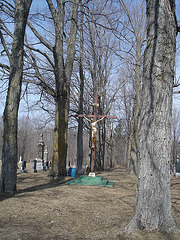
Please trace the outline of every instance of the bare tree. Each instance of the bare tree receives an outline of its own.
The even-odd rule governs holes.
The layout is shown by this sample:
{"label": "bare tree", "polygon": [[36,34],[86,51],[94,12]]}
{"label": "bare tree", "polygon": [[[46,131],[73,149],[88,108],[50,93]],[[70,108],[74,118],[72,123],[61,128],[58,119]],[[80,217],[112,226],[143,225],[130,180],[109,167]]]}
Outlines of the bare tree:
{"label": "bare tree", "polygon": [[[59,1],[46,0],[50,11],[50,16],[41,15],[46,20],[44,24],[52,25],[53,31],[49,30],[46,30],[46,36],[36,29],[30,21],[28,21],[28,25],[35,37],[39,40],[39,44],[44,46],[40,49],[36,49],[32,44],[28,44],[29,52],[30,55],[28,59],[32,66],[34,67],[36,79],[32,80],[27,79],[27,81],[35,84],[39,86],[44,96],[49,95],[48,99],[55,103],[55,122],[53,146],[54,150],[51,176],[65,176],[66,172],[67,139],[68,119],[69,109],[70,87],[71,77],[73,69],[73,65],[75,56],[75,46],[77,29],[79,0],[76,0],[69,2],[63,0]],[[39,61],[41,60],[44,66],[47,66],[47,68],[40,66]],[[44,60],[38,58],[39,53]],[[43,31],[46,25],[42,25]],[[64,24],[67,23],[68,27]],[[46,49],[46,51],[42,50],[42,49]],[[45,37],[50,36],[52,37]]]}
{"label": "bare tree", "polygon": [[56,36],[55,45],[53,49],[54,58],[55,64],[55,69],[56,91],[56,110],[55,121],[54,144],[54,155],[52,167],[53,175],[63,176],[66,175],[66,165],[67,143],[67,130],[68,122],[69,102],[69,98],[70,82],[73,68],[73,64],[75,55],[75,44],[77,28],[78,9],[78,5],[79,1],[75,0],[72,4],[72,12],[70,33],[69,37],[67,41],[67,51],[66,62],[64,62],[63,40],[64,28],[64,1],[58,1],[58,13],[52,4],[51,0],[47,0],[54,22]]}
{"label": "bare tree", "polygon": [[[81,21],[79,29],[81,28],[83,24],[83,62],[81,62],[82,58],[80,55],[79,60],[80,66],[83,63],[84,74],[82,75],[82,67],[81,69],[81,73],[74,72],[75,81],[73,81],[73,85],[71,95],[71,107],[72,113],[77,111],[77,107],[79,114],[80,109],[76,102],[81,102],[81,113],[91,113],[93,110],[92,104],[94,103],[94,96],[97,91],[99,98],[99,108],[100,114],[110,113],[111,108],[113,100],[114,102],[114,97],[119,88],[115,89],[115,80],[112,84],[111,80],[111,76],[113,57],[114,53],[111,49],[115,45],[115,41],[112,37],[112,32],[106,28],[107,19],[106,18],[110,13],[105,9],[106,5],[106,1],[100,1],[96,2],[91,2],[80,12],[84,14],[84,19],[83,23]],[[98,147],[96,153],[99,160],[97,164],[99,168],[103,168],[104,163],[105,147],[105,123],[98,125],[98,139],[97,143]],[[78,134],[78,142],[81,143],[81,148],[79,143],[78,145],[78,154],[82,149],[82,143]],[[79,56],[82,51],[82,46],[79,47],[80,51]],[[82,99],[82,90],[83,88],[84,93],[84,97]],[[75,65],[75,71],[77,68],[77,61]],[[83,119],[79,119],[78,122],[83,121]],[[84,81],[82,86],[82,76]],[[82,109],[82,107],[82,100],[84,105]],[[84,125],[85,129],[88,126]],[[79,55],[77,53],[76,57]],[[77,162],[80,158],[79,156]],[[79,95],[80,97],[78,101]],[[82,157],[82,151],[81,154]],[[79,164],[78,167],[79,170]]]}
{"label": "bare tree", "polygon": [[133,4],[129,1],[119,0],[121,6],[122,6],[125,18],[128,20],[124,21],[121,21],[122,26],[123,24],[124,30],[117,35],[122,38],[126,44],[127,47],[125,49],[121,48],[119,54],[122,59],[128,64],[132,74],[131,79],[131,83],[134,89],[133,116],[133,121],[129,129],[129,133],[127,145],[128,154],[126,156],[128,159],[128,166],[130,174],[137,174],[137,157],[138,147],[137,130],[137,125],[140,109],[142,93],[142,59],[144,47],[145,39],[145,0],[139,1]]}
{"label": "bare tree", "polygon": [[[83,104],[84,86],[84,82],[83,63],[83,25],[84,13],[83,9],[82,0],[81,1],[81,11],[80,30],[80,48],[79,53],[80,51],[79,67],[80,85],[79,103],[78,110],[78,114],[83,114]],[[78,174],[82,174],[83,155],[83,118],[79,118],[78,121],[78,125],[77,144],[77,172]]]}
{"label": "bare tree", "polygon": [[[120,99],[121,101],[119,105],[119,111],[122,111],[121,116],[121,120],[120,124],[122,129],[125,133],[124,134],[125,139],[124,154],[124,163],[125,161],[128,169],[129,169],[136,167],[133,165],[130,166],[130,160],[129,162],[130,157],[131,147],[132,138],[133,118],[133,114],[134,94],[135,96],[133,85],[133,81],[134,71],[131,67],[131,65],[129,69],[129,65],[126,65],[126,68],[123,68],[121,74],[121,80],[123,83],[121,90],[118,95],[120,95]],[[135,170],[134,168],[133,171]]]}
{"label": "bare tree", "polygon": [[[111,77],[113,65],[113,60],[115,60],[115,55],[112,49],[113,49],[116,43],[115,39],[112,36],[112,31],[108,21],[113,12],[111,12],[112,8],[105,4],[107,3],[102,1],[98,4],[94,2],[90,4],[87,14],[86,36],[85,43],[85,59],[84,63],[86,71],[86,73],[89,77],[89,84],[88,86],[91,92],[86,93],[91,96],[91,101],[93,104],[95,94],[98,93],[99,97],[98,101],[99,103],[99,113],[104,115],[109,113],[116,94],[117,94],[119,86],[115,87],[116,85],[115,81],[113,81],[113,77]],[[98,124],[98,133],[96,153],[96,160],[97,158],[96,167],[99,169],[103,169],[104,165],[106,134],[106,126],[104,121]]]}
{"label": "bare tree", "polygon": [[[29,12],[32,0],[19,0],[15,2],[14,30],[13,37],[13,42],[11,54],[5,44],[4,38],[2,32],[0,32],[1,41],[3,44],[4,50],[8,56],[10,65],[9,70],[9,83],[7,96],[3,118],[4,127],[3,138],[2,161],[1,187],[2,192],[12,192],[16,191],[16,182],[17,160],[17,128],[18,113],[21,91],[22,80],[23,68],[23,56],[24,38],[26,25]],[[12,5],[7,3],[7,1],[1,1],[1,8],[10,8],[12,12],[13,8]]]}
{"label": "bare tree", "polygon": [[147,42],[144,56],[143,75],[143,98],[139,121],[138,120],[139,148],[138,157],[139,157],[136,200],[136,208],[135,213],[132,219],[125,229],[130,232],[143,229],[148,231],[157,230],[165,232],[173,232],[177,231],[174,220],[172,216],[171,209],[170,180],[170,163],[171,141],[171,122],[172,100],[172,96],[174,73],[177,27],[175,15],[175,1],[163,0],[158,1],[147,0]]}

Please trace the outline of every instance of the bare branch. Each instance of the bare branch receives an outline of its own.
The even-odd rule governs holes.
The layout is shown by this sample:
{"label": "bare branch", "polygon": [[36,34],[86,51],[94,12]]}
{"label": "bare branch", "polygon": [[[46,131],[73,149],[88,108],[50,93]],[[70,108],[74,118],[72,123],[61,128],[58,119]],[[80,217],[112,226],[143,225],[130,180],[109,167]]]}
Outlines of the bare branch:
{"label": "bare branch", "polygon": [[173,84],[173,88],[178,87],[180,86],[180,83],[175,83],[177,84]]}
{"label": "bare branch", "polygon": [[0,63],[0,67],[3,68],[4,68],[9,71],[10,69],[10,67],[9,66],[2,63]]}
{"label": "bare branch", "polygon": [[32,47],[27,44],[24,45],[29,49],[39,53],[43,55],[44,57],[45,55],[45,57],[53,68],[54,70],[54,64],[50,59],[48,55],[40,50]]}
{"label": "bare branch", "polygon": [[174,91],[173,94],[180,94],[180,91]]}
{"label": "bare branch", "polygon": [[52,1],[53,0],[46,0],[48,4],[50,10],[53,17],[53,19],[57,19],[57,14],[56,9],[55,9],[53,4]]}
{"label": "bare branch", "polygon": [[28,80],[24,80],[25,83],[25,81],[30,82],[42,87],[47,93],[54,97],[55,97],[56,93],[55,93],[54,89],[53,89],[44,81],[42,76],[37,65],[35,57],[32,51],[29,48],[29,52],[31,56],[32,60],[26,55],[26,57],[27,57],[29,61],[32,65],[33,66],[36,73],[36,76],[39,81],[40,82],[33,81],[33,82]]}
{"label": "bare branch", "polygon": [[45,40],[34,27],[29,20],[28,22],[27,20],[27,23],[30,28],[34,34],[39,40],[42,44],[44,44],[52,53],[53,51],[53,47],[46,41]]}
{"label": "bare branch", "polygon": [[9,61],[10,61],[10,57],[11,57],[8,49],[6,44],[2,33],[0,29],[0,36],[1,42],[8,57]]}

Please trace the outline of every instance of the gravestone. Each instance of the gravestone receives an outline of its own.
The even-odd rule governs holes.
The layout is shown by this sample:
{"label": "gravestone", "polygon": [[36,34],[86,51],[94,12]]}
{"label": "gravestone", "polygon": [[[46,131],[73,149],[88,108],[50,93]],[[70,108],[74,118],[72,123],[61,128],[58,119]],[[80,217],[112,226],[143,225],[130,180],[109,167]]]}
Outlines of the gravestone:
{"label": "gravestone", "polygon": [[49,168],[48,159],[48,148],[49,147],[45,146],[44,155],[44,168],[47,169]]}
{"label": "gravestone", "polygon": [[[40,137],[39,141],[37,145],[37,158],[35,159],[36,161],[36,170],[44,170],[44,147],[43,134],[41,134]],[[35,165],[35,162],[34,163]]]}
{"label": "gravestone", "polygon": [[180,164],[179,155],[177,155],[176,168],[176,174],[174,175],[179,176],[180,176]]}
{"label": "gravestone", "polygon": [[22,164],[21,167],[20,171],[18,172],[23,173],[27,173],[26,164],[26,160],[25,162],[21,156],[20,160],[22,161],[18,162]]}
{"label": "gravestone", "polygon": [[36,168],[37,164],[37,160],[33,160],[33,164],[31,172],[36,173],[37,173],[37,169]]}
{"label": "gravestone", "polygon": [[21,155],[20,158],[19,163],[22,163],[23,159]]}
{"label": "gravestone", "polygon": [[177,162],[176,165],[176,172],[179,173],[180,173],[180,162]]}

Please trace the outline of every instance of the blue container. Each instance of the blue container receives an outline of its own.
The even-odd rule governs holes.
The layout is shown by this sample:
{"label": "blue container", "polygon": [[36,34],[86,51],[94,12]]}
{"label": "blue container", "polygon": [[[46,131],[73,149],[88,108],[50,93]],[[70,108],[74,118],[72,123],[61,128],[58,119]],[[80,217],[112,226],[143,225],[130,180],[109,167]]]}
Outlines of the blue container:
{"label": "blue container", "polygon": [[76,177],[76,168],[71,168],[71,177],[74,178]]}
{"label": "blue container", "polygon": [[71,176],[72,169],[73,168],[69,167],[68,176]]}

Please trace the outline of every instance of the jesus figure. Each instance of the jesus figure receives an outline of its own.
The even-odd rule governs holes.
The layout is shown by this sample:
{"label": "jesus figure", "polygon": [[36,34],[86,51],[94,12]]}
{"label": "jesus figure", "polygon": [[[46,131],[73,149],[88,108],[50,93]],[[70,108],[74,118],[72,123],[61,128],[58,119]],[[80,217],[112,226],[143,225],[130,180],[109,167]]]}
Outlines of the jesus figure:
{"label": "jesus figure", "polygon": [[88,119],[85,115],[84,118],[91,123],[91,133],[92,145],[92,149],[94,149],[95,145],[97,131],[96,124],[101,121],[106,117],[106,115],[101,118],[95,121],[93,120]]}

